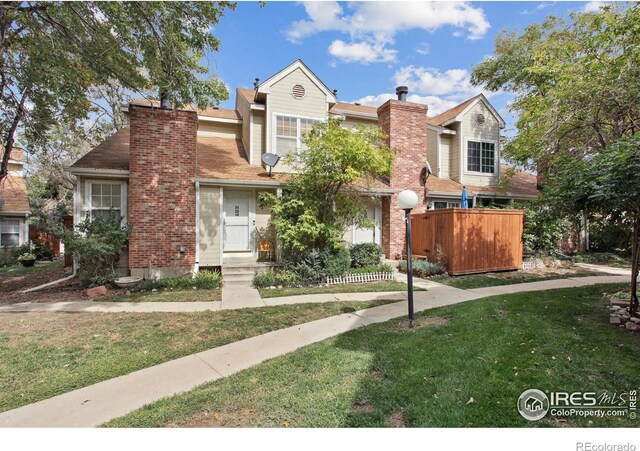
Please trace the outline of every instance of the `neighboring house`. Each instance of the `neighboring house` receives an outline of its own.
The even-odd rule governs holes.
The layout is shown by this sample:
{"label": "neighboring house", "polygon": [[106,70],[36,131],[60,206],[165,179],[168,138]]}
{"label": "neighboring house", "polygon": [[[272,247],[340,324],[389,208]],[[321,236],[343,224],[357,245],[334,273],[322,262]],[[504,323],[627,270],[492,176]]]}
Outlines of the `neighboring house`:
{"label": "neighboring house", "polygon": [[[302,61],[298,60],[262,83],[256,80],[255,89],[236,89],[236,109],[179,110],[161,109],[157,101],[139,100],[131,102],[126,110],[127,127],[96,147],[69,168],[77,177],[74,206],[75,223],[116,209],[133,227],[128,254],[122,263],[132,274],[147,277],[172,276],[203,267],[223,266],[227,261],[256,260],[258,241],[266,238],[275,245],[276,240],[270,227],[270,210],[258,207],[257,198],[260,191],[277,192],[284,174],[291,170],[282,161],[274,167],[272,176],[260,160],[265,152],[281,156],[305,150],[301,137],[317,122],[331,116],[341,116],[345,127],[366,124],[378,125],[388,136],[388,144],[400,150],[394,162],[393,177],[363,192],[368,217],[376,224],[370,229],[352,228],[343,236],[346,243],[373,242],[381,244],[386,255],[392,258],[403,250],[404,228],[403,212],[396,208],[395,198],[401,189],[412,189],[425,197],[418,210],[455,206],[464,184],[475,204],[531,199],[536,196],[536,178],[533,174],[517,173],[505,192],[497,188],[500,171],[499,130],[505,123],[484,96],[478,96],[436,117],[427,117],[428,106],[392,99],[378,108],[339,102],[335,94]],[[434,172],[424,185],[427,158]]]}
{"label": "neighboring house", "polygon": [[29,228],[28,219],[30,210],[23,167],[24,165],[24,154],[22,150],[18,148],[14,148],[10,156],[8,164],[8,174],[0,183],[0,257],[14,248],[29,242]]}

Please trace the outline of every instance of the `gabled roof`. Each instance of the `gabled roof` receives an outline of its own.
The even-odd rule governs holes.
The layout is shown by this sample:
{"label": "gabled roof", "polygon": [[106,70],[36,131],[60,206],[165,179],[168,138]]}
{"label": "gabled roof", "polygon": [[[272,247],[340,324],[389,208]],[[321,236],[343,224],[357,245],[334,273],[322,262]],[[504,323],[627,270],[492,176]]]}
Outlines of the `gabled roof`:
{"label": "gabled roof", "polygon": [[501,129],[505,126],[505,121],[495,109],[483,94],[478,94],[478,95],[469,99],[438,115],[428,119],[428,124],[436,126],[445,126],[452,122],[461,120],[463,115],[465,114],[479,102],[482,102],[491,112],[499,123]]}
{"label": "gabled roof", "polygon": [[98,169],[121,170],[129,170],[129,150],[130,128],[123,128],[94,148],[69,167],[72,169]]}
{"label": "gabled roof", "polygon": [[320,90],[324,92],[329,99],[329,102],[334,103],[336,102],[335,96],[331,90],[317,77],[301,59],[298,59],[285,68],[270,77],[259,85],[258,88],[258,93],[268,93],[270,87],[294,71],[298,69],[302,70]]}
{"label": "gabled roof", "polygon": [[5,213],[22,213],[26,214],[30,212],[30,208],[27,194],[26,181],[23,176],[7,175],[0,183],[0,198],[3,200],[0,203],[0,214]]}
{"label": "gabled roof", "polygon": [[342,102],[339,102],[331,106],[330,112],[336,114],[345,114],[347,115],[352,114],[358,116],[365,116],[373,118],[377,118],[377,108],[369,106]]}
{"label": "gabled roof", "polygon": [[[238,112],[234,110],[217,108],[208,108],[204,110],[199,109],[194,105],[187,105],[181,110],[193,111],[197,112],[198,116],[226,119],[241,120],[241,118]],[[134,105],[152,107],[159,108],[160,104],[159,100],[153,99],[133,99],[130,103]]]}

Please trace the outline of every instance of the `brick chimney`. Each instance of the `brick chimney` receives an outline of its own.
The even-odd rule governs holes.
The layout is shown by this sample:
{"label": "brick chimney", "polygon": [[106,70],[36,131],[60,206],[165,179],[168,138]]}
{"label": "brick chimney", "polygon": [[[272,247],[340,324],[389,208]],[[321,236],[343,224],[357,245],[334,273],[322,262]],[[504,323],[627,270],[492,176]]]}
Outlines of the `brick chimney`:
{"label": "brick chimney", "polygon": [[195,262],[196,218],[196,198],[194,182],[196,175],[197,114],[192,111],[182,111],[129,105],[130,129],[130,159],[128,201],[128,216],[132,229],[129,245],[129,265],[132,276],[151,278],[174,277],[187,274],[192,270]]}
{"label": "brick chimney", "polygon": [[[386,256],[393,259],[400,253],[404,252],[405,229],[404,212],[397,207],[397,196],[399,192],[405,189],[413,190],[422,201],[412,213],[425,212],[425,206],[423,201],[424,193],[424,187],[420,182],[420,173],[427,159],[427,113],[428,109],[426,105],[411,103],[401,100],[390,100],[378,108],[378,125],[388,135],[387,144],[398,151],[394,160],[392,176],[390,180],[390,186],[397,192],[390,197],[384,198],[382,208],[382,234],[383,250]],[[399,97],[406,98],[406,88],[402,87],[402,92],[397,93]]]}

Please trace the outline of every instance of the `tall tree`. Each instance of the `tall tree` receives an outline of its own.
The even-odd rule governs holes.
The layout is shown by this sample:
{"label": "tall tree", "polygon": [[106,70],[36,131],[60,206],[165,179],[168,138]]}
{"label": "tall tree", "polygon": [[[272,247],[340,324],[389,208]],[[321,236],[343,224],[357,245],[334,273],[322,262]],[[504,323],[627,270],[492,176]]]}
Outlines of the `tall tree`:
{"label": "tall tree", "polygon": [[201,61],[207,52],[218,50],[219,42],[210,31],[226,10],[235,8],[235,3],[223,2],[11,2],[2,1],[0,6],[0,141],[4,150],[0,166],[0,182],[7,175],[7,165],[18,131],[22,132],[27,147],[45,142],[49,128],[60,122],[71,124],[86,118],[95,108],[90,99],[92,89],[103,89],[115,83],[132,92],[141,92],[152,89],[171,94],[176,106],[194,103],[203,108],[227,98],[228,94],[223,82],[211,75]]}
{"label": "tall tree", "polygon": [[523,33],[504,32],[496,39],[494,55],[487,58],[474,68],[471,81],[493,91],[505,90],[517,94],[511,108],[518,116],[516,136],[504,145],[504,155],[514,162],[526,166],[537,166],[541,171],[553,170],[555,158],[573,157],[577,158],[596,153],[626,136],[631,136],[640,129],[640,24],[640,4],[603,7],[599,13],[574,13],[568,21],[551,16],[539,24],[534,24],[526,28]]}
{"label": "tall tree", "polygon": [[302,140],[306,148],[300,152],[291,152],[285,161],[295,169],[290,179],[284,184],[281,198],[266,192],[260,194],[261,205],[270,207],[274,217],[272,221],[287,257],[295,259],[312,249],[321,249],[339,244],[346,228],[354,223],[364,226],[369,226],[362,203],[362,197],[367,195],[367,190],[381,179],[390,177],[394,153],[384,142],[384,136],[378,127],[358,126],[352,129],[342,128],[340,119],[331,118],[326,121],[315,124],[310,132],[304,135]]}

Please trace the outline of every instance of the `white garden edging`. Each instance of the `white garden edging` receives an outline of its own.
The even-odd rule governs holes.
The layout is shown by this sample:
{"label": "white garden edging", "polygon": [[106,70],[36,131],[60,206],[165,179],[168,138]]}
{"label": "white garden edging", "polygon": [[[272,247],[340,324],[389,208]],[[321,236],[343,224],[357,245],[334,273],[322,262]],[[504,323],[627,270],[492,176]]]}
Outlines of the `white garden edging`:
{"label": "white garden edging", "polygon": [[395,280],[394,277],[393,272],[376,272],[373,273],[348,274],[344,276],[334,277],[328,277],[326,283],[330,285],[344,284],[353,283],[360,283],[377,281],[390,280]]}

